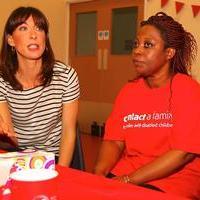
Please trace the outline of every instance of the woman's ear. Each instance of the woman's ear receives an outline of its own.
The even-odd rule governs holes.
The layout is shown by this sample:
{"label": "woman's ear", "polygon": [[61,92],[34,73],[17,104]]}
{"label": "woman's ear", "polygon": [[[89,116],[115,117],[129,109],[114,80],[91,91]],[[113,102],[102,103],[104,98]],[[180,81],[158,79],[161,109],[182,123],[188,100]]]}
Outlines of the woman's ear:
{"label": "woman's ear", "polygon": [[173,48],[167,48],[166,51],[167,59],[169,60],[173,58],[176,52],[177,51]]}
{"label": "woman's ear", "polygon": [[14,43],[12,36],[13,35],[8,34],[7,39],[8,44],[11,46],[15,46]]}

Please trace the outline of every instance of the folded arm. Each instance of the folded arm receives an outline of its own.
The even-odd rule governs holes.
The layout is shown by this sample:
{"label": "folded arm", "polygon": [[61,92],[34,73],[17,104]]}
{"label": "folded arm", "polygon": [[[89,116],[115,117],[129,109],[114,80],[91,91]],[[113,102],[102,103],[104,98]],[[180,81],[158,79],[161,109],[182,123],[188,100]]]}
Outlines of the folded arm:
{"label": "folded arm", "polygon": [[[151,162],[145,165],[134,172],[129,174],[128,175],[128,182],[138,185],[141,185],[150,181],[157,179],[163,178],[170,175],[174,173],[186,164],[188,163],[195,158],[195,154],[185,152],[181,150],[170,150],[165,153]],[[127,178],[124,179],[124,176],[116,178],[123,182],[127,182]]]}

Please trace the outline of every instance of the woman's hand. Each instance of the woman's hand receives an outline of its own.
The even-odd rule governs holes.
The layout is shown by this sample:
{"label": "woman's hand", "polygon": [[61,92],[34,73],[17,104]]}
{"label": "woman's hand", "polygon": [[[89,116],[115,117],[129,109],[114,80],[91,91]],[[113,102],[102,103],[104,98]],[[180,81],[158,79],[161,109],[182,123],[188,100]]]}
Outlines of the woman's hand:
{"label": "woman's hand", "polygon": [[0,117],[0,134],[4,134],[8,136],[12,135],[12,133],[9,129],[9,128],[8,124],[6,124],[1,116]]}
{"label": "woman's hand", "polygon": [[9,107],[7,102],[1,102],[0,105],[0,135],[1,137],[0,141],[6,142],[11,144],[13,146],[17,146],[18,142],[17,141],[16,134],[13,127],[12,119],[10,114]]}
{"label": "woman's hand", "polygon": [[132,183],[130,177],[127,175],[123,175],[121,176],[117,176],[112,178],[112,179],[120,181],[122,183]]}
{"label": "woman's hand", "polygon": [[187,152],[185,152],[181,150],[172,149],[163,154],[159,157],[152,161],[139,168],[135,171],[127,176],[127,175],[115,178],[123,182],[128,182],[137,185],[141,185],[149,182],[150,181],[163,178],[170,175],[174,173],[186,164],[190,162],[191,160],[195,159],[195,154]]}
{"label": "woman's hand", "polygon": [[17,146],[18,144],[16,136],[16,133],[14,132],[13,131],[9,126],[7,123],[5,123],[1,115],[0,118],[0,139],[2,142],[6,142],[11,144],[13,146]]}

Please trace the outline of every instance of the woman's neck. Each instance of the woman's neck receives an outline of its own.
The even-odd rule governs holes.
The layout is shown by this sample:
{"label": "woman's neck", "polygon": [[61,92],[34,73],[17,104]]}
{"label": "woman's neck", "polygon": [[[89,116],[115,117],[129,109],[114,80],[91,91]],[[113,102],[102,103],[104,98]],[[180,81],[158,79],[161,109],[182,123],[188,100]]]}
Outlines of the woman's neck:
{"label": "woman's neck", "polygon": [[172,76],[169,72],[169,74],[162,74],[151,76],[144,78],[145,82],[148,86],[148,87],[153,88],[157,88],[165,86],[170,80],[171,80]]}
{"label": "woman's neck", "polygon": [[19,63],[19,67],[17,72],[16,75],[17,80],[22,84],[23,88],[24,89],[28,89],[33,88],[37,86],[41,85],[41,65],[42,63],[38,61],[32,61],[30,62],[23,62]]}

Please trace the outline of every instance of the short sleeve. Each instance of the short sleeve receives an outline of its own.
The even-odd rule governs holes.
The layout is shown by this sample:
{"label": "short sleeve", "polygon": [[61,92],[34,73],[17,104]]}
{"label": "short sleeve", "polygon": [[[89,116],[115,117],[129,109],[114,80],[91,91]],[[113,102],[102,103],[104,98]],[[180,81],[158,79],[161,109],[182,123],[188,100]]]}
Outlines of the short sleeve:
{"label": "short sleeve", "polygon": [[200,88],[199,84],[194,83],[187,85],[188,86],[182,85],[184,91],[177,92],[175,97],[174,111],[173,116],[174,114],[174,126],[172,130],[171,137],[171,146],[172,148],[184,150],[184,151],[189,152],[200,154]]}
{"label": "short sleeve", "polygon": [[64,91],[63,98],[63,102],[66,103],[73,101],[79,98],[80,94],[80,89],[78,76],[76,72],[73,68],[70,67],[68,71],[66,72],[67,74],[67,83]]}

